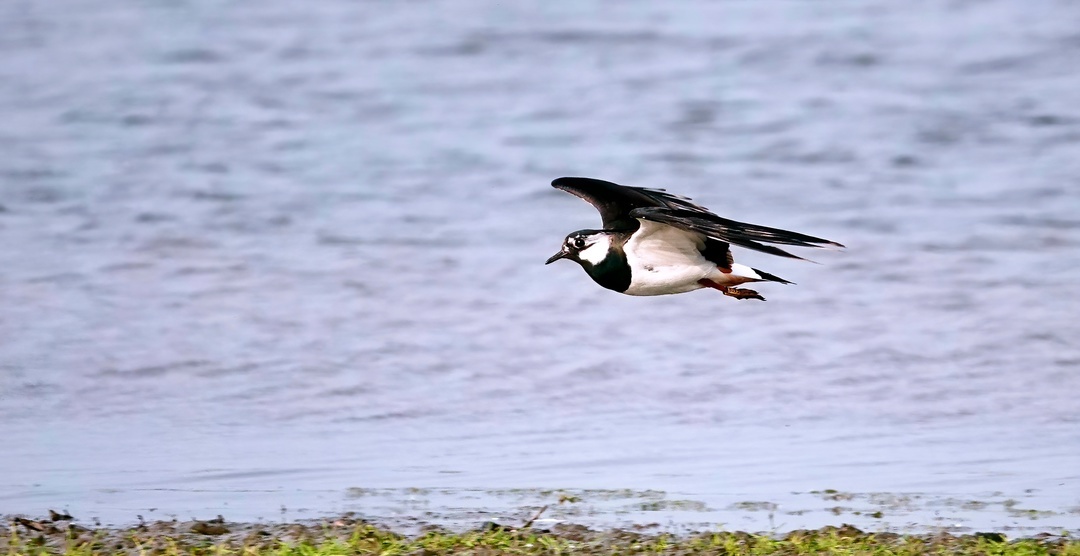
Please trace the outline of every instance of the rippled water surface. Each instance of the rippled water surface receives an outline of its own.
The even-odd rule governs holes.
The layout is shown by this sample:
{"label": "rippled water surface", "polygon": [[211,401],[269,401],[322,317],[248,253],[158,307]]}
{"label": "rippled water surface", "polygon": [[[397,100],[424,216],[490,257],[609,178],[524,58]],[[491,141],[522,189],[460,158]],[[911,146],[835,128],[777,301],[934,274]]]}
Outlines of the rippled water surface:
{"label": "rippled water surface", "polygon": [[[563,495],[582,500],[552,507],[551,517],[603,522],[719,523],[759,530],[851,521],[889,527],[1076,528],[1080,498],[1080,131],[1080,7],[1069,1],[633,2],[162,2],[10,0],[0,6],[0,411],[5,444],[0,462],[0,513],[39,513],[62,506],[81,517],[125,522],[137,514],[270,519],[356,510],[370,516],[475,521],[524,514]],[[820,266],[744,252],[741,260],[799,283],[761,287],[769,302],[737,302],[712,291],[638,299],[602,290],[572,263],[542,265],[569,231],[599,225],[593,208],[548,186],[559,175],[586,175],[685,193],[724,216],[836,239],[847,251],[811,253]]]}

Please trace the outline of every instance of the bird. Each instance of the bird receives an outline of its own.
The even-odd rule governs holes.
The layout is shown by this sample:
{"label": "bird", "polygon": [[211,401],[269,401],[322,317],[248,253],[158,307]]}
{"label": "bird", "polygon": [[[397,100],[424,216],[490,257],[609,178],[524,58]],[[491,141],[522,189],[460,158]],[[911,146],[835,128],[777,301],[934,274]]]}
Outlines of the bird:
{"label": "bird", "polygon": [[560,177],[552,181],[552,186],[587,201],[599,211],[603,225],[602,229],[582,229],[567,235],[559,251],[546,260],[547,265],[563,258],[577,262],[596,283],[605,288],[631,296],[652,296],[683,293],[710,287],[738,300],[749,299],[766,300],[756,290],[736,287],[753,282],[793,283],[773,274],[734,262],[731,250],[732,245],[782,257],[805,260],[774,245],[844,248],[840,243],[800,233],[730,220],[717,215],[688,198],[668,193],[664,190],[621,185],[600,179],[581,177]]}

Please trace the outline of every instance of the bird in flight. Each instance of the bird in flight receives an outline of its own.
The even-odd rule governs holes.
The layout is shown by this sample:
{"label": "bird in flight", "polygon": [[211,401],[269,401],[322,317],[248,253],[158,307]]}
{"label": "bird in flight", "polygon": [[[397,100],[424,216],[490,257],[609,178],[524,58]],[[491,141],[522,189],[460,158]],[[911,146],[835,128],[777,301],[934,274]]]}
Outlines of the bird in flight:
{"label": "bird in flight", "polygon": [[714,288],[735,299],[765,299],[754,290],[735,287],[745,283],[766,281],[790,284],[788,280],[733,261],[730,245],[734,245],[778,256],[805,260],[775,246],[775,244],[805,247],[845,247],[837,242],[790,231],[734,221],[719,216],[683,197],[668,193],[664,190],[625,186],[602,180],[582,177],[562,177],[552,181],[552,186],[581,198],[593,205],[600,213],[604,229],[575,231],[567,236],[559,252],[549,258],[545,265],[564,258],[575,261],[602,287],[629,295],[646,296],[682,293],[704,288]]}

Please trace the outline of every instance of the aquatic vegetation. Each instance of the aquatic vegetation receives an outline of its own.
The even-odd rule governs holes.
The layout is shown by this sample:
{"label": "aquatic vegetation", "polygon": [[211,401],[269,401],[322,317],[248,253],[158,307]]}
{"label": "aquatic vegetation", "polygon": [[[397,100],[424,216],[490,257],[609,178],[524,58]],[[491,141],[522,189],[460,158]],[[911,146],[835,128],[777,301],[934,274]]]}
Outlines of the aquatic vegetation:
{"label": "aquatic vegetation", "polygon": [[780,537],[735,531],[709,531],[684,535],[648,534],[620,529],[596,531],[580,525],[559,524],[550,529],[514,528],[489,523],[479,529],[457,533],[434,527],[409,536],[348,516],[316,523],[240,524],[214,520],[206,522],[152,522],[125,529],[105,528],[59,527],[47,521],[15,520],[0,536],[0,553],[9,556],[101,556],[111,555],[164,556],[299,556],[400,555],[436,556],[442,554],[583,554],[745,555],[749,556],[831,554],[879,556],[912,556],[922,554],[1000,556],[1080,556],[1080,540],[1064,535],[1046,534],[1011,540],[1001,533],[902,535],[894,533],[867,533],[849,525],[811,530],[797,530]]}

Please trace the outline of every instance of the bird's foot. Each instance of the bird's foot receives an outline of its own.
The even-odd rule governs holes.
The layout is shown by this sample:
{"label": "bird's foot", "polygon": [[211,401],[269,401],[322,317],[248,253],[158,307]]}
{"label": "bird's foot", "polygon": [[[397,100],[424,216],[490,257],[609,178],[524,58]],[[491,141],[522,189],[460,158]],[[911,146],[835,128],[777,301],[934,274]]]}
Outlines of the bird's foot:
{"label": "bird's foot", "polygon": [[748,289],[742,289],[729,286],[721,290],[726,296],[730,296],[740,300],[745,299],[756,299],[764,301],[766,300],[758,292]]}

